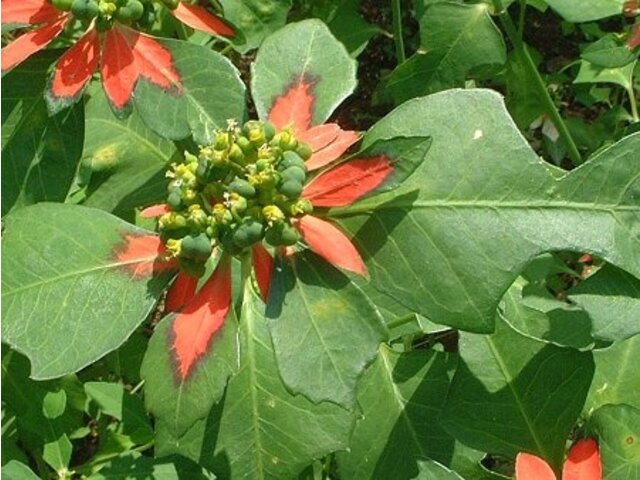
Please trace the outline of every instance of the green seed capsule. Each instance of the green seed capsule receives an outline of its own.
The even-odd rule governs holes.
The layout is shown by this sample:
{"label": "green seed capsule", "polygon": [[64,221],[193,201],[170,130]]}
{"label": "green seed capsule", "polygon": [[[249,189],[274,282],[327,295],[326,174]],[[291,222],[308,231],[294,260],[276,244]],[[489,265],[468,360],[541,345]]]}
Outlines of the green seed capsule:
{"label": "green seed capsule", "polygon": [[168,196],[167,198],[167,202],[169,205],[173,210],[177,210],[181,208],[182,204],[182,196],[180,192],[172,191]]}
{"label": "green seed capsule", "polygon": [[280,193],[284,194],[286,196],[291,199],[297,199],[302,192],[303,187],[302,183],[294,180],[287,180],[282,183],[279,189]]}
{"label": "green seed capsule", "polygon": [[268,122],[263,122],[263,127],[266,139],[266,141],[268,141],[272,140],[276,133],[276,131],[275,127],[272,123],[267,121]]}
{"label": "green seed capsule", "polygon": [[249,139],[243,136],[241,136],[237,138],[236,143],[241,149],[244,153],[245,155],[253,153],[257,152],[256,151],[253,145]]}
{"label": "green seed capsule", "polygon": [[261,240],[264,234],[264,227],[262,223],[252,218],[249,218],[242,223],[235,231],[233,234],[233,241],[238,247],[245,248]]}
{"label": "green seed capsule", "polygon": [[73,14],[76,18],[88,20],[94,18],[99,15],[100,11],[98,3],[96,0],[74,0],[71,6],[71,10]]}
{"label": "green seed capsule", "polygon": [[278,168],[281,172],[290,167],[295,166],[302,169],[306,172],[306,166],[305,161],[296,153],[291,151],[287,151],[283,153],[281,162],[278,164]]}
{"label": "green seed capsule", "polygon": [[144,7],[142,3],[138,0],[130,0],[124,5],[117,9],[114,15],[117,20],[124,23],[128,23],[136,21],[141,18],[144,12]]}
{"label": "green seed capsule", "polygon": [[230,183],[228,187],[230,191],[238,194],[246,198],[254,197],[256,192],[254,187],[247,181],[243,179],[237,178]]}
{"label": "green seed capsule", "polygon": [[300,239],[300,235],[294,227],[287,223],[282,223],[269,228],[265,235],[266,242],[275,247],[295,245]]}
{"label": "green seed capsule", "polygon": [[202,233],[196,236],[188,235],[182,239],[181,248],[181,255],[186,258],[197,260],[206,260],[211,255],[212,249],[211,241],[205,233]]}
{"label": "green seed capsule", "polygon": [[297,147],[295,151],[302,159],[307,160],[310,158],[313,152],[311,148],[308,144],[301,142],[299,142]]}
{"label": "green seed capsule", "polygon": [[292,166],[285,169],[281,174],[283,182],[291,180],[294,180],[298,182],[303,183],[306,178],[306,175],[305,171],[297,166]]}
{"label": "green seed capsule", "polygon": [[186,258],[180,258],[179,261],[181,269],[190,275],[198,278],[203,276],[205,272],[205,263],[200,261],[195,260]]}
{"label": "green seed capsule", "polygon": [[51,2],[54,7],[60,10],[67,11],[71,10],[72,4],[73,4],[73,0],[52,0]]}
{"label": "green seed capsule", "polygon": [[156,15],[155,10],[153,4],[149,3],[145,4],[145,8],[143,14],[139,20],[138,19],[138,23],[142,28],[147,29],[151,28],[154,23],[156,19]]}

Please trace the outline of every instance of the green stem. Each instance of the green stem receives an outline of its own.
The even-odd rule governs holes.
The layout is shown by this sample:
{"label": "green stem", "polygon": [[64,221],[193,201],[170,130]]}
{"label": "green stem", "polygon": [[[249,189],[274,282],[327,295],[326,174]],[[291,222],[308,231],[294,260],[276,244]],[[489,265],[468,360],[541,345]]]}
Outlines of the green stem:
{"label": "green stem", "polygon": [[514,48],[521,55],[519,55],[524,61],[522,66],[527,70],[529,75],[534,79],[535,85],[543,102],[545,112],[551,120],[556,128],[566,148],[570,159],[575,166],[582,164],[581,156],[575,143],[565,123],[559,113],[550,95],[546,85],[537,68],[530,54],[526,45],[520,37],[511,18],[506,11],[499,15],[500,21],[508,36]]}
{"label": "green stem", "polygon": [[396,54],[396,58],[399,65],[406,61],[403,36],[402,19],[402,14],[400,0],[391,0],[392,6],[393,35],[394,39]]}
{"label": "green stem", "polygon": [[518,25],[518,34],[520,42],[522,42],[524,34],[525,22],[525,16],[527,4],[527,0],[520,0],[519,22]]}
{"label": "green stem", "polygon": [[[84,474],[86,475],[91,473],[97,467],[121,455],[121,452],[116,452],[99,457],[99,458],[80,466],[73,469],[75,473]],[[129,452],[135,452],[140,453],[146,451],[154,446],[154,442],[152,441],[143,445],[130,449]]]}
{"label": "green stem", "polygon": [[630,85],[627,89],[630,101],[631,109],[632,114],[634,123],[639,122],[640,120],[638,109],[637,101],[634,90],[632,85]]}

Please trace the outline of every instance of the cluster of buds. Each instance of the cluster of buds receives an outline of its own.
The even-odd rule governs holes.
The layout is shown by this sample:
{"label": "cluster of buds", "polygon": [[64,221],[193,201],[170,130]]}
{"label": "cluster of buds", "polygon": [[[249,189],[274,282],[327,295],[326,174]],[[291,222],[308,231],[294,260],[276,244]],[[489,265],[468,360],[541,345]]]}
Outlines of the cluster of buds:
{"label": "cluster of buds", "polygon": [[[115,21],[126,24],[131,24],[135,23],[140,26],[146,28],[151,26],[155,20],[155,9],[153,3],[154,0],[47,0],[57,9],[63,11],[69,11],[78,19],[82,21],[92,21],[95,19],[97,29],[103,31],[110,29]],[[174,9],[178,6],[180,0],[161,0],[161,3],[165,5],[169,8]]]}
{"label": "cluster of buds", "polygon": [[168,188],[167,204],[169,211],[159,218],[159,232],[166,246],[168,255],[179,260],[181,267],[193,276],[201,276],[204,272],[204,265],[215,247],[219,246],[229,254],[240,255],[257,242],[264,241],[273,247],[292,246],[301,239],[292,222],[298,217],[311,213],[313,208],[310,202],[300,197],[307,174],[305,163],[312,153],[309,146],[297,140],[289,128],[276,133],[274,126],[268,122],[249,121],[241,128],[232,122],[226,130],[216,132],[213,144],[201,148],[197,156],[186,151],[184,163],[173,164],[167,175],[171,178]]}

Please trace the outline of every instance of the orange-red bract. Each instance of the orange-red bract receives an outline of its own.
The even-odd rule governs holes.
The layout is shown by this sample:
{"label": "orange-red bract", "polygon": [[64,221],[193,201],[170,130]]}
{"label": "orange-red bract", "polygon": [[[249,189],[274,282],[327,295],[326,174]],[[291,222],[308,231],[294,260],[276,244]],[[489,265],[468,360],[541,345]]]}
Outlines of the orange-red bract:
{"label": "orange-red bract", "polygon": [[[590,438],[580,440],[573,445],[563,466],[562,480],[602,480],[602,469],[598,445],[596,441]],[[553,471],[546,461],[541,458],[531,454],[520,452],[516,458],[516,480],[557,480]]]}
{"label": "orange-red bract", "polygon": [[261,297],[265,302],[267,301],[270,288],[270,279],[272,274],[274,263],[273,259],[267,250],[259,242],[252,247],[252,260],[257,283],[260,291]]}
{"label": "orange-red bract", "polygon": [[600,455],[598,446],[595,440],[590,438],[580,440],[573,445],[565,462],[563,469],[563,480],[601,480],[602,476],[602,469]]}
{"label": "orange-red bract", "polygon": [[211,341],[223,325],[231,306],[231,271],[230,258],[223,256],[212,275],[194,297],[175,318],[173,326],[173,348],[177,365],[177,371],[181,380],[185,380],[194,368],[197,362],[208,350]]}
{"label": "orange-red bract", "polygon": [[165,311],[170,312],[177,311],[194,298],[198,282],[198,278],[183,272],[179,272],[168,292],[165,303]]}
{"label": "orange-red bract", "polygon": [[117,246],[114,253],[115,257],[123,268],[131,274],[133,278],[147,277],[161,272],[173,269],[176,267],[175,261],[164,261],[162,257],[165,251],[164,245],[160,238],[156,235],[145,235],[125,234],[123,237],[124,243]]}
{"label": "orange-red bract", "polygon": [[381,185],[393,171],[393,167],[387,156],[380,155],[373,158],[362,158],[342,163],[317,177],[304,187],[302,196],[311,201],[314,206],[327,207],[335,207],[349,205]]}
{"label": "orange-red bract", "polygon": [[211,14],[205,9],[199,6],[183,2],[180,2],[176,8],[170,11],[174,16],[183,23],[197,30],[213,35],[234,36],[234,30],[220,18]]}
{"label": "orange-red bract", "polygon": [[311,215],[306,215],[295,221],[295,225],[302,236],[303,240],[309,245],[310,249],[335,266],[355,273],[359,275],[366,276],[367,272],[363,261],[355,247],[342,231],[332,224],[326,221]]}

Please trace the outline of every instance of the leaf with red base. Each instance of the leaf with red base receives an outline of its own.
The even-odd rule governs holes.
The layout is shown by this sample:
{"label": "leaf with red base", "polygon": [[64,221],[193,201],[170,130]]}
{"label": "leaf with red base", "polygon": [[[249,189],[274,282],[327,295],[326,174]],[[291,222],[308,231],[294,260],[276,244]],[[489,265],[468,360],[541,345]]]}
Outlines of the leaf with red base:
{"label": "leaf with red base", "polygon": [[282,96],[276,98],[269,113],[269,121],[279,130],[289,127],[293,128],[294,133],[299,134],[309,129],[312,119],[313,106],[315,99],[313,92],[313,82],[300,77],[292,84]]}
{"label": "leaf with red base", "polygon": [[192,300],[176,318],[172,328],[174,336],[172,346],[177,367],[177,373],[181,380],[185,380],[192,371],[199,359],[206,354],[210,343],[216,333],[223,325],[231,306],[231,272],[230,259],[223,256],[211,277]]}
{"label": "leaf with red base", "polygon": [[126,36],[132,49],[134,59],[140,75],[153,84],[166,90],[173,89],[177,92],[181,92],[181,76],[173,64],[173,60],[171,51],[153,38],[130,29],[125,29]]}
{"label": "leaf with red base", "polygon": [[176,262],[171,260],[167,260],[163,258],[165,251],[164,244],[157,235],[139,235],[123,234],[124,243],[117,246],[115,250],[115,258],[120,262],[120,266],[127,270],[131,274],[133,278],[141,278],[159,274],[176,268]]}
{"label": "leaf with red base", "polygon": [[100,55],[100,41],[96,29],[91,29],[73,45],[70,49],[66,51],[58,61],[46,91],[46,98],[49,111],[53,114],[77,102],[91,79],[98,66]]}
{"label": "leaf with red base", "polygon": [[589,438],[580,440],[573,445],[564,464],[562,480],[602,480],[602,467],[598,445],[594,439]]}
{"label": "leaf with red base", "polygon": [[526,453],[519,453],[516,458],[516,480],[556,480],[555,474],[546,461],[534,455]]}
{"label": "leaf with red base", "polygon": [[77,205],[45,202],[17,209],[6,217],[2,243],[2,267],[12,275],[3,277],[2,294],[2,340],[27,355],[31,361],[33,378],[42,379],[59,377],[79,370],[119,347],[150,313],[171,277],[170,262],[162,262],[158,257],[162,251],[162,245],[158,237],[135,227],[104,211]]}
{"label": "leaf with red base", "polygon": [[274,265],[274,260],[268,251],[260,244],[255,244],[252,248],[252,260],[257,284],[260,291],[261,297],[265,302],[267,301],[270,288],[271,278]]}
{"label": "leaf with red base", "polygon": [[354,131],[344,131],[336,124],[325,124],[313,128],[299,135],[299,140],[309,144],[313,152],[312,156],[305,162],[309,170],[314,170],[325,166],[342,156],[346,150],[360,139],[360,135]]}
{"label": "leaf with red base", "polygon": [[211,35],[220,35],[230,37],[234,35],[234,30],[220,18],[212,14],[202,7],[184,2],[179,2],[177,7],[170,12],[179,20],[190,27]]}
{"label": "leaf with red base", "polygon": [[349,55],[343,44],[336,40],[326,25],[320,21],[313,19],[287,25],[265,39],[259,50],[252,68],[252,92],[259,118],[272,121],[279,129],[291,124],[298,135],[315,125],[323,124],[336,108],[356,87],[356,63]]}
{"label": "leaf with red base", "polygon": [[2,71],[10,69],[17,65],[35,53],[43,49],[57,37],[62,31],[68,22],[68,16],[63,16],[56,21],[30,31],[22,35],[2,49],[1,66]]}
{"label": "leaf with red base", "polygon": [[173,312],[178,310],[193,299],[195,295],[198,283],[198,278],[189,275],[183,272],[179,272],[175,279],[167,294],[165,305],[165,312]]}
{"label": "leaf with red base", "polygon": [[334,266],[357,274],[363,276],[367,275],[366,267],[358,251],[349,239],[342,231],[332,224],[324,220],[307,214],[296,221],[295,226],[301,234],[304,241],[308,244],[309,248]]}
{"label": "leaf with red base", "polygon": [[31,25],[54,21],[62,13],[45,0],[2,0],[2,15],[1,20],[3,25],[12,23],[27,24]]}
{"label": "leaf with red base", "polygon": [[378,142],[370,148],[359,154],[357,159],[347,161],[321,174],[304,187],[302,196],[311,201],[314,206],[327,207],[347,206],[358,200],[371,195],[381,193],[395,189],[422,163],[430,146],[431,142],[428,137],[400,137],[393,139]]}

